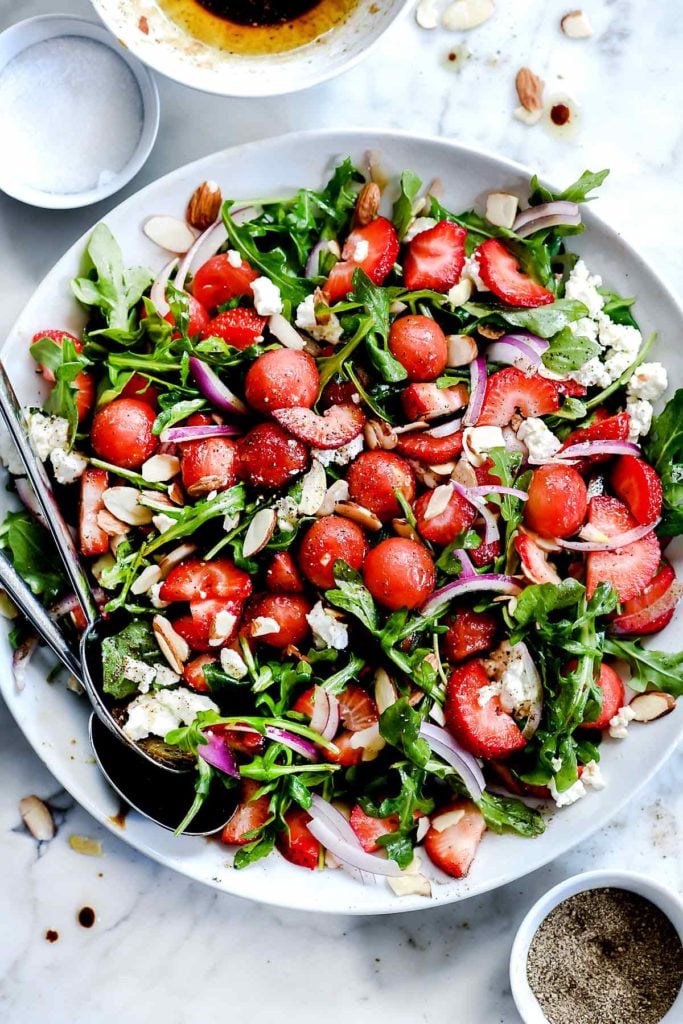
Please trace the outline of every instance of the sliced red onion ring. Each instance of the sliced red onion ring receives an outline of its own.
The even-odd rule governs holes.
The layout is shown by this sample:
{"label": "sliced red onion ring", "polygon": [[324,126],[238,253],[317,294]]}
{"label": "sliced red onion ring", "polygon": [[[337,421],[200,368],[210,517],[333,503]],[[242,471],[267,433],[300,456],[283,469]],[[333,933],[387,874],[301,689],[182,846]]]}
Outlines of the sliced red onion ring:
{"label": "sliced red onion ring", "polygon": [[17,477],[14,482],[17,494],[24,505],[42,526],[48,527],[48,524],[32,487],[26,477]]}
{"label": "sliced red onion ring", "polygon": [[[340,839],[352,845],[362,849],[360,842],[347,820],[341,812],[315,792],[312,796],[311,816],[324,824],[334,832]],[[373,876],[343,861],[343,866],[348,873],[363,884],[373,881]]]}
{"label": "sliced red onion ring", "polygon": [[462,568],[460,576],[461,579],[476,577],[476,571],[470,558],[465,549],[455,549],[454,552],[461,564]]}
{"label": "sliced red onion ring", "polygon": [[528,500],[528,496],[527,492],[521,490],[492,483],[490,486],[479,486],[469,487],[465,489],[468,494],[477,497],[482,497],[488,495],[495,495],[504,494],[512,496],[522,500]]}
{"label": "sliced red onion ring", "polygon": [[316,685],[314,691],[314,709],[310,724],[312,730],[319,733],[324,738],[330,740],[335,736],[339,725],[339,702],[336,697],[323,687]]}
{"label": "sliced red onion ring", "polygon": [[451,485],[457,493],[475,507],[484,520],[485,530],[483,541],[486,544],[490,544],[499,539],[500,533],[495,515],[488,507],[486,502],[483,498],[473,495],[474,488],[467,488],[455,481],[451,481]]}
{"label": "sliced red onion ring", "polygon": [[221,425],[212,424],[208,425],[188,426],[173,427],[165,429],[160,436],[162,443],[180,443],[214,437],[233,437],[241,434],[242,430],[235,425],[227,424]]}
{"label": "sliced red onion ring", "polygon": [[612,454],[617,455],[621,454],[640,455],[640,447],[633,442],[617,440],[595,440],[574,444],[556,453],[554,459],[571,459],[603,454]]}
{"label": "sliced red onion ring", "polygon": [[232,754],[224,737],[214,732],[208,730],[203,733],[208,738],[208,743],[198,745],[198,755],[211,766],[224,773],[235,778],[239,778],[240,774]]}
{"label": "sliced red onion ring", "polygon": [[449,436],[455,433],[461,428],[462,422],[462,417],[448,421],[426,431],[424,432],[428,435],[437,438],[441,438]]}
{"label": "sliced red onion ring", "polygon": [[320,254],[328,250],[328,240],[322,238],[312,248],[306,261],[304,273],[305,277],[310,278],[316,276],[320,273],[319,268],[319,260]]}
{"label": "sliced red onion ring", "polygon": [[487,359],[491,362],[509,364],[525,371],[533,370],[540,364],[542,354],[549,346],[549,342],[542,339],[535,339],[542,344],[531,344],[527,335],[521,334],[506,334],[489,346],[486,352]]}
{"label": "sliced red onion ring", "polygon": [[193,355],[189,360],[190,370],[201,392],[216,408],[242,416],[248,412],[247,406],[238,398],[232,392],[227,386],[208,365]]}
{"label": "sliced red onion ring", "polygon": [[50,614],[53,618],[58,619],[74,611],[80,607],[80,603],[74,592],[63,597],[51,606],[49,610]]}
{"label": "sliced red onion ring", "polygon": [[360,844],[356,845],[344,839],[323,819],[314,815],[307,825],[309,832],[328,850],[344,864],[375,875],[381,875],[393,877],[401,876],[402,872],[398,865],[393,860],[383,859],[364,851]]}
{"label": "sliced red onion ring", "polygon": [[660,522],[660,517],[651,523],[642,525],[610,538],[607,542],[589,541],[571,541],[557,538],[553,541],[561,547],[570,550],[577,551],[594,552],[615,550],[624,547],[641,539],[653,531]]}
{"label": "sliced red onion ring", "polygon": [[318,760],[318,753],[314,744],[300,736],[283,729],[266,724],[265,729],[265,733],[267,737],[280,743],[288,747],[296,753],[308,760],[313,761]]}
{"label": "sliced red onion ring", "polygon": [[186,278],[200,250],[202,254],[201,263],[205,262],[210,256],[215,254],[221,246],[227,239],[227,233],[223,220],[219,217],[201,234],[197,237],[193,244],[183,257],[179,265],[175,281],[176,288],[184,289]]}
{"label": "sliced red onion ring", "polygon": [[462,420],[464,426],[475,426],[481,412],[486,390],[487,373],[486,368],[486,360],[483,356],[479,356],[469,364],[471,382],[469,403]]}
{"label": "sliced red onion ring", "polygon": [[576,203],[564,200],[556,200],[550,202],[531,207],[519,213],[511,229],[522,239],[537,231],[550,227],[562,225],[577,226],[582,222],[579,207]]}
{"label": "sliced red onion ring", "polygon": [[482,770],[473,755],[460,746],[447,730],[441,727],[424,721],[420,728],[420,735],[429,745],[433,752],[439,756],[454,768],[460,776],[472,799],[476,801],[481,797],[485,787],[485,782]]}
{"label": "sliced red onion ring", "polygon": [[164,266],[151,286],[150,294],[150,298],[155,307],[159,316],[164,317],[170,312],[170,307],[166,299],[166,291],[171,274],[178,263],[178,258],[175,258]]}
{"label": "sliced red onion ring", "polygon": [[491,591],[512,596],[518,595],[522,588],[512,577],[501,574],[491,573],[477,574],[473,577],[463,576],[434,592],[423,605],[421,610],[423,615],[428,616],[440,610],[454,598],[463,594],[478,591]]}

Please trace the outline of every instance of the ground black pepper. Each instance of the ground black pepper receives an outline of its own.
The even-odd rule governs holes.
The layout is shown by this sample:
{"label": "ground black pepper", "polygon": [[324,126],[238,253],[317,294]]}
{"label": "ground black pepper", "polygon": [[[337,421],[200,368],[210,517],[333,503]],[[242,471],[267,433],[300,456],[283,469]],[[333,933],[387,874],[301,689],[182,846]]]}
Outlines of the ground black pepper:
{"label": "ground black pepper", "polygon": [[554,908],[538,928],[530,946],[527,963],[528,981],[550,1024],[658,1024],[672,1005],[683,982],[683,949],[679,936],[669,919],[648,900],[634,893],[619,889],[603,888],[585,891],[572,896]]}

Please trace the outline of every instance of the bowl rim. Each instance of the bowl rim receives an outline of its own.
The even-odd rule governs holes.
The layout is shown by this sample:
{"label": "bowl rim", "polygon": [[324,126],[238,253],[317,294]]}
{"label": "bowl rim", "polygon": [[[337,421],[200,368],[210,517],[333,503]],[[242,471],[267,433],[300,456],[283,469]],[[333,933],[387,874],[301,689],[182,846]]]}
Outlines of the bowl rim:
{"label": "bowl rim", "polygon": [[99,22],[67,14],[46,14],[32,17],[12,24],[0,34],[0,44],[9,42],[11,52],[6,60],[0,57],[0,75],[14,58],[37,43],[70,35],[94,40],[106,46],[124,62],[134,76],[140,93],[142,105],[142,127],[138,142],[129,160],[109,182],[98,187],[73,193],[51,193],[11,180],[5,182],[0,166],[0,190],[13,198],[31,206],[54,210],[82,208],[108,198],[129,183],[147,161],[157,137],[160,120],[160,103],[158,89],[153,77],[143,62],[112,36],[111,32]]}
{"label": "bowl rim", "polygon": [[[373,38],[362,44],[356,53],[341,61],[337,66],[321,65],[319,71],[309,75],[303,80],[296,80],[289,84],[273,85],[271,75],[262,75],[245,89],[232,84],[227,87],[213,86],[207,81],[196,82],[196,73],[190,66],[186,67],[181,63],[173,74],[168,68],[168,54],[174,49],[165,47],[145,48],[144,55],[136,44],[137,35],[123,31],[110,15],[102,10],[101,0],[91,0],[94,11],[110,33],[120,39],[137,59],[165,78],[205,94],[238,99],[262,99],[293,94],[322,84],[349,71],[365,59],[379,43],[391,26],[399,22],[413,5],[413,0],[397,0],[397,9],[393,12],[384,12],[385,23]],[[305,67],[304,61],[299,67]]]}
{"label": "bowl rim", "polygon": [[[530,945],[539,927],[553,909],[570,897],[579,893],[599,888],[618,888],[638,894],[649,900],[663,912],[671,922],[683,943],[683,900],[676,891],[644,873],[608,868],[601,868],[568,877],[541,895],[528,910],[516,932],[510,955],[509,975],[512,993],[516,1008],[525,1024],[549,1024],[527,979],[526,964]],[[683,1010],[683,986],[669,1010],[661,1020],[659,1024],[676,1024]]]}

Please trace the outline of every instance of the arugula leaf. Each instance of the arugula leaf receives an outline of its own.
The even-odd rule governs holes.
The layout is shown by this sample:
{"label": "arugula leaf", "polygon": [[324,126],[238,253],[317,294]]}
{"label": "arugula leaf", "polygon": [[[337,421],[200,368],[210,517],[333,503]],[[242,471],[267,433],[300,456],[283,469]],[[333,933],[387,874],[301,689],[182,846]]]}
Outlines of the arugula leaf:
{"label": "arugula leaf", "polygon": [[413,171],[404,170],[400,179],[400,195],[393,206],[392,219],[399,238],[403,238],[413,218],[413,206],[422,184],[421,180]]}
{"label": "arugula leaf", "polygon": [[424,768],[430,758],[431,753],[429,745],[419,734],[423,719],[421,714],[411,707],[406,697],[401,697],[381,714],[379,721],[380,734],[386,741],[404,752],[407,758],[420,768]]}
{"label": "arugula leaf", "polygon": [[246,496],[244,485],[238,484],[227,490],[219,493],[215,498],[200,501],[193,505],[183,507],[178,516],[176,525],[150,540],[144,546],[141,553],[145,558],[161,547],[180,538],[191,535],[205,523],[216,517],[230,515],[241,511],[245,508]]}
{"label": "arugula leaf", "polygon": [[69,436],[72,444],[78,427],[78,414],[76,399],[79,389],[76,383],[78,377],[90,365],[90,361],[85,355],[77,353],[72,339],[64,336],[61,346],[52,339],[45,337],[31,345],[30,352],[36,362],[49,368],[54,373],[55,383],[44,405],[44,409],[53,414],[67,419],[69,426]]}
{"label": "arugula leaf", "polygon": [[577,605],[585,593],[585,587],[575,579],[570,577],[557,584],[536,584],[527,586],[517,599],[513,614],[513,618],[522,626],[538,622],[545,622],[550,614],[558,610],[563,610]]}
{"label": "arugula leaf", "polygon": [[515,311],[494,308],[478,303],[466,303],[462,308],[470,315],[479,318],[494,315],[511,325],[527,330],[543,338],[551,338],[567,327],[569,324],[589,315],[587,307],[576,299],[556,299],[554,303],[533,309]]}
{"label": "arugula leaf", "polygon": [[223,218],[231,245],[236,249],[245,260],[267,277],[279,288],[282,298],[295,306],[302,302],[310,290],[310,287],[304,278],[300,277],[290,263],[284,250],[279,245],[263,253],[254,242],[253,223],[237,225],[229,213],[233,204],[230,200],[223,204]]}
{"label": "arugula leaf", "polygon": [[634,297],[622,297],[606,288],[601,287],[596,290],[604,297],[605,301],[602,312],[606,315],[614,322],[619,324],[632,326],[637,328],[638,324],[630,311],[636,300]]}
{"label": "arugula leaf", "polygon": [[102,643],[103,691],[117,699],[122,699],[135,693],[140,683],[126,676],[126,659],[131,659],[151,665],[160,661],[160,651],[149,622],[141,620],[132,620],[120,633],[105,638]]}
{"label": "arugula leaf", "polygon": [[537,175],[533,176],[530,183],[530,204],[535,205],[556,200],[565,200],[577,203],[592,201],[589,193],[601,186],[609,174],[609,169],[605,169],[598,172],[584,171],[578,180],[559,193],[554,193],[540,184]]}
{"label": "arugula leaf", "polygon": [[644,456],[657,472],[661,479],[664,493],[663,516],[658,532],[666,536],[676,536],[683,533],[683,388],[677,390],[660,414],[654,418],[650,432],[643,443]]}
{"label": "arugula leaf", "polygon": [[177,393],[173,392],[166,396],[160,396],[160,403],[162,410],[155,419],[152,430],[153,434],[160,435],[164,429],[184,420],[194,413],[207,407],[207,402],[203,397],[194,399],[178,398]]}
{"label": "arugula leaf", "polygon": [[364,585],[361,576],[344,561],[340,559],[335,562],[333,572],[337,588],[326,591],[325,596],[328,601],[335,606],[350,613],[360,620],[367,629],[374,633],[378,630],[378,618],[376,606],[370,593]]}
{"label": "arugula leaf", "polygon": [[549,347],[542,355],[543,364],[549,369],[561,374],[581,368],[589,359],[599,355],[602,350],[598,343],[587,338],[574,335],[568,326],[553,337]]}
{"label": "arugula leaf", "polygon": [[617,640],[609,636],[605,641],[605,649],[609,654],[628,662],[632,675],[629,685],[635,690],[644,692],[649,686],[668,693],[676,697],[683,695],[683,652],[671,653],[644,648],[640,640]]}
{"label": "arugula leaf", "polygon": [[384,380],[391,382],[401,381],[407,379],[407,372],[400,362],[392,355],[388,347],[390,297],[387,289],[374,285],[366,273],[359,267],[353,273],[353,299],[362,304],[370,321],[366,334],[366,348],[371,361],[377,371]]}
{"label": "arugula leaf", "polygon": [[124,269],[121,250],[109,229],[103,222],[95,227],[86,249],[85,274],[72,280],[72,289],[76,297],[83,305],[96,307],[100,309],[109,328],[127,333],[135,330],[137,317],[136,306],[152,282],[153,276],[149,270],[142,268]]}
{"label": "arugula leaf", "polygon": [[513,831],[525,837],[534,837],[542,834],[545,830],[545,823],[541,813],[529,807],[517,798],[499,796],[485,791],[478,802],[479,807],[489,828],[496,833],[502,833],[506,831]]}
{"label": "arugula leaf", "polygon": [[0,548],[5,551],[12,565],[23,579],[27,582],[34,594],[42,598],[45,604],[50,604],[67,589],[67,582],[60,559],[57,555],[50,535],[46,529],[37,523],[26,510],[8,512],[0,529]]}

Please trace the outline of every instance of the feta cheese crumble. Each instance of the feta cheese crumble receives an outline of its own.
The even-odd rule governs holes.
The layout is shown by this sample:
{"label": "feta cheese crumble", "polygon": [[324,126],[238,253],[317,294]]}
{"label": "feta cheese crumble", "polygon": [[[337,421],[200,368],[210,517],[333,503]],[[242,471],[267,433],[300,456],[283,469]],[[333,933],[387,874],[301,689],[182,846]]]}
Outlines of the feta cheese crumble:
{"label": "feta cheese crumble", "polygon": [[337,650],[345,649],[348,645],[348,628],[346,624],[338,620],[334,614],[323,606],[322,602],[318,601],[306,617],[312,631],[314,644],[317,649],[330,648]]}
{"label": "feta cheese crumble", "polygon": [[319,449],[313,448],[311,451],[311,457],[319,462],[323,466],[328,466],[333,464],[342,466],[350,463],[358,456],[363,449],[364,445],[363,435],[359,434],[356,438],[346,444],[334,449]]}
{"label": "feta cheese crumble", "polygon": [[530,417],[522,422],[516,436],[525,444],[528,450],[529,457],[532,462],[541,463],[548,461],[560,450],[562,443],[546,425],[541,418]]}
{"label": "feta cheese crumble", "polygon": [[591,759],[584,767],[581,777],[582,783],[586,786],[600,791],[606,787],[607,782],[603,775],[599,764],[595,761]]}
{"label": "feta cheese crumble", "polygon": [[436,226],[437,222],[434,218],[421,216],[414,219],[408,228],[403,238],[403,242],[407,243],[411,241],[420,234]]}
{"label": "feta cheese crumble", "polygon": [[579,259],[571,272],[565,286],[565,296],[583,303],[588,309],[588,316],[595,319],[601,311],[604,305],[604,299],[597,289],[602,286],[602,278],[598,275],[592,275],[584,261]]}
{"label": "feta cheese crumble", "polygon": [[552,778],[549,783],[549,789],[552,797],[558,808],[571,805],[586,795],[586,789],[581,779],[578,779],[574,784],[564,791],[558,791],[555,778]]}
{"label": "feta cheese crumble", "polygon": [[659,399],[666,390],[668,385],[668,378],[666,369],[660,362],[643,363],[636,369],[628,383],[627,388],[628,397],[653,402]]}
{"label": "feta cheese crumble", "polygon": [[304,301],[299,304],[296,311],[295,326],[307,332],[314,340],[334,344],[341,340],[343,329],[336,314],[330,314],[326,323],[318,323],[315,314],[315,301],[314,296],[311,292]]}
{"label": "feta cheese crumble", "polygon": [[262,316],[268,316],[281,313],[283,308],[283,304],[279,288],[268,277],[260,276],[250,283],[250,287],[254,296],[254,303],[257,313]]}
{"label": "feta cheese crumble", "polygon": [[480,267],[476,255],[466,257],[461,275],[461,280],[465,278],[471,281],[476,290],[483,292],[490,291],[484,283],[480,275]]}
{"label": "feta cheese crumble", "polygon": [[615,716],[610,720],[609,727],[609,734],[612,738],[619,739],[625,739],[628,734],[628,725],[635,717],[635,712],[627,705],[621,707]]}
{"label": "feta cheese crumble", "polygon": [[64,486],[73,483],[82,476],[88,464],[87,459],[75,451],[68,452],[62,448],[56,448],[50,454],[50,459],[53,469],[56,481]]}
{"label": "feta cheese crumble", "polygon": [[355,262],[361,263],[369,256],[369,243],[367,239],[359,239],[356,243],[350,258]]}
{"label": "feta cheese crumble", "polygon": [[40,461],[45,462],[55,449],[68,449],[69,425],[67,419],[56,416],[47,416],[39,412],[30,412],[27,417],[27,426],[29,435]]}
{"label": "feta cheese crumble", "polygon": [[500,680],[500,704],[503,709],[516,717],[529,715],[532,707],[539,699],[541,687],[540,678],[527,654],[524,644],[515,644],[510,647],[510,657]]}
{"label": "feta cheese crumble", "polygon": [[273,507],[276,513],[277,525],[278,529],[283,532],[292,532],[297,526],[299,515],[299,508],[295,500],[288,496],[284,496],[276,501]]}
{"label": "feta cheese crumble", "polygon": [[651,403],[644,399],[633,400],[627,397],[626,410],[629,416],[629,440],[633,441],[637,441],[640,436],[644,436],[648,434],[651,426],[653,415],[653,407]]}
{"label": "feta cheese crumble", "polygon": [[229,249],[226,254],[229,265],[234,268],[240,268],[242,263],[242,259],[240,253],[233,249]]}
{"label": "feta cheese crumble", "polygon": [[199,712],[211,710],[218,711],[217,705],[207,697],[184,688],[173,690],[162,690],[157,693],[142,694],[128,705],[128,717],[123,729],[126,735],[135,742],[151,735],[164,737],[167,733],[183,724],[190,725]]}

